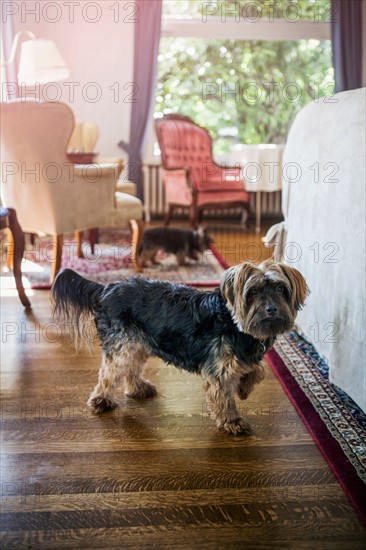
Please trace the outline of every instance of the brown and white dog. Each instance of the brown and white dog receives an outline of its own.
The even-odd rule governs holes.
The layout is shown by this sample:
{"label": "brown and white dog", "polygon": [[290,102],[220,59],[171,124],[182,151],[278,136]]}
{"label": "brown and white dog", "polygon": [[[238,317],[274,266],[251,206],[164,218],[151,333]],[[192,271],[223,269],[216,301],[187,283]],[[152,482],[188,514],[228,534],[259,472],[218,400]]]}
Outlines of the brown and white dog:
{"label": "brown and white dog", "polygon": [[187,258],[191,259],[198,260],[201,254],[213,244],[213,239],[209,236],[204,228],[200,227],[196,230],[166,227],[158,227],[145,230],[139,252],[139,262],[143,268],[149,260],[153,264],[158,263],[157,258],[158,251],[161,250],[168,254],[175,254],[178,265],[182,265],[186,262]]}
{"label": "brown and white dog", "polygon": [[191,287],[137,277],[106,285],[90,282],[69,269],[60,272],[52,288],[55,315],[62,314],[75,324],[82,337],[82,322],[93,316],[103,352],[102,363],[97,384],[87,402],[95,413],[102,413],[116,406],[115,391],[124,382],[126,394],[134,398],[153,397],[156,393],[155,386],[142,376],[145,361],[150,356],[155,356],[178,367],[202,376],[209,410],[218,427],[232,434],[248,434],[252,432],[246,420],[239,415],[235,402],[235,394],[241,399],[246,399],[255,385],[263,379],[264,370],[261,362],[265,353],[273,344],[276,336],[292,329],[297,312],[304,303],[308,290],[305,279],[296,269],[269,260],[258,266],[246,262],[228,269],[223,273],[220,288],[210,291],[200,291]]}

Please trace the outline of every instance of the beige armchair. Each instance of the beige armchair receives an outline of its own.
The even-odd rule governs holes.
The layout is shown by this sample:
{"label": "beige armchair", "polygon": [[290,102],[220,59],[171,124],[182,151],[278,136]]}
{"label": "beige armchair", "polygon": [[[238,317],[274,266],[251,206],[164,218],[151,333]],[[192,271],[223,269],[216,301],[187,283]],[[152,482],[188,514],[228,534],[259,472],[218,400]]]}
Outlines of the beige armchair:
{"label": "beige armchair", "polygon": [[60,269],[62,249],[63,235],[73,231],[80,240],[80,231],[102,227],[119,226],[130,223],[132,228],[133,262],[136,270],[140,271],[136,254],[141,236],[143,210],[141,201],[133,196],[115,191],[117,175],[114,164],[75,165],[68,158],[66,153],[67,145],[74,128],[74,116],[72,110],[65,104],[58,102],[43,102],[17,100],[1,104],[2,132],[1,148],[2,158],[2,200],[5,206],[16,210],[19,222],[24,232],[50,234],[54,239],[52,279]]}

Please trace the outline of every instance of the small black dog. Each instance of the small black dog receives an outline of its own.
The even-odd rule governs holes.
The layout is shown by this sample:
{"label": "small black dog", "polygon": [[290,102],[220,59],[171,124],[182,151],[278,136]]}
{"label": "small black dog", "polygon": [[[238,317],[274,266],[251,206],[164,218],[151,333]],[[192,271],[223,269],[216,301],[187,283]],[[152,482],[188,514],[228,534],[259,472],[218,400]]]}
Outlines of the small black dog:
{"label": "small black dog", "polygon": [[262,359],[266,351],[272,346],[276,336],[291,329],[297,312],[303,304],[308,292],[305,280],[297,270],[270,260],[257,267],[246,262],[224,271],[220,288],[203,292],[190,287],[138,277],[106,285],[90,282],[69,269],[60,272],[52,288],[55,314],[64,314],[78,329],[82,338],[82,322],[93,316],[103,351],[103,358],[97,385],[91,394],[88,403],[95,413],[101,413],[115,407],[115,390],[124,381],[127,395],[135,398],[150,397],[156,394],[155,386],[141,376],[147,356],[156,356],[171,364],[202,376],[209,409],[218,427],[232,434],[247,434],[251,432],[249,424],[239,416],[235,403],[234,394],[245,400],[255,386],[263,377]]}
{"label": "small black dog", "polygon": [[167,227],[155,227],[157,228],[145,229],[139,253],[139,262],[143,268],[148,260],[155,264],[158,263],[156,257],[157,251],[162,250],[169,254],[175,254],[178,265],[184,265],[187,257],[191,259],[197,260],[201,254],[213,244],[213,239],[207,234],[206,230],[201,227],[196,230],[191,230]]}

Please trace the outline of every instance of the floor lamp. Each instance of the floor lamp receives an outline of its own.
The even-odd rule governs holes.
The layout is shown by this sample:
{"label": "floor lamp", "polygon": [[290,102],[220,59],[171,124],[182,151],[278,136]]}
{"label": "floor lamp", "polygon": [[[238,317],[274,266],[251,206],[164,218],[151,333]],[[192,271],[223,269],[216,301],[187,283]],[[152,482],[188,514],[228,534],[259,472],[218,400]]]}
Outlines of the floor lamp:
{"label": "floor lamp", "polygon": [[6,66],[14,62],[19,43],[22,36],[27,36],[28,40],[23,41],[20,47],[19,69],[17,78],[19,86],[36,85],[43,85],[51,82],[55,82],[65,80],[69,77],[69,70],[61,54],[52,40],[38,39],[31,31],[22,30],[15,35],[11,50],[9,60],[1,60],[1,70],[2,74],[1,83],[1,91],[2,99],[6,92],[6,84],[5,71]]}

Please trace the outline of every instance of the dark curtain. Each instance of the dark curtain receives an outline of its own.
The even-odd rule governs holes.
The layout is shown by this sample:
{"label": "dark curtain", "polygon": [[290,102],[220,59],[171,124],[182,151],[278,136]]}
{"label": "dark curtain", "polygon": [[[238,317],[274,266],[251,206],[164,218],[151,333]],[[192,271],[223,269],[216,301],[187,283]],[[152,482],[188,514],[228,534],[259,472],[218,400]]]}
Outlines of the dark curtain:
{"label": "dark curtain", "polygon": [[145,140],[148,121],[155,92],[155,83],[157,68],[157,59],[159,46],[161,26],[162,0],[135,0],[138,10],[136,14],[134,45],[134,66],[133,81],[135,87],[137,101],[132,103],[130,131],[129,144],[122,141],[117,144],[129,154],[128,174],[129,180],[136,183],[138,196],[143,199],[143,189],[141,159]]}
{"label": "dark curtain", "polygon": [[332,19],[331,23],[332,35],[332,43],[333,61],[335,76],[336,92],[344,91],[358,88],[362,86],[362,0],[332,0]]}

